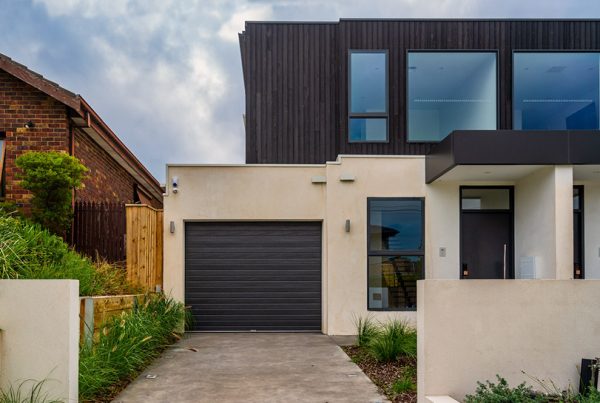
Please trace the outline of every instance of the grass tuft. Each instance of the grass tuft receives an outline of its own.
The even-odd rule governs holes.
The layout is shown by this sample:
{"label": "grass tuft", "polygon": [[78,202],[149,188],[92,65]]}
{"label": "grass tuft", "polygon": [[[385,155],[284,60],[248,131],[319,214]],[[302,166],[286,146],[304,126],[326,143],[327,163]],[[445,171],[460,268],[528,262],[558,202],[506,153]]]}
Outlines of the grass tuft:
{"label": "grass tuft", "polygon": [[130,312],[109,319],[104,325],[97,341],[91,346],[82,346],[80,352],[79,388],[81,401],[94,401],[99,397],[110,396],[114,395],[116,388],[135,378],[139,372],[153,360],[158,357],[164,348],[181,337],[184,322],[186,314],[184,306],[170,298],[158,293],[158,295],[148,295],[145,302]]}
{"label": "grass tuft", "polygon": [[416,331],[408,322],[395,319],[384,324],[379,334],[368,343],[367,348],[370,354],[377,360],[381,362],[396,361],[399,357],[403,356],[411,358],[415,358],[417,354],[417,336]]}
{"label": "grass tuft", "polygon": [[377,325],[370,316],[364,317],[358,317],[353,320],[357,329],[357,345],[361,347],[365,347],[375,338],[380,334],[380,330]]}
{"label": "grass tuft", "polygon": [[0,390],[0,403],[62,403],[62,401],[54,399],[48,397],[48,394],[43,392],[44,386],[47,381],[45,380],[41,381],[29,380],[24,380],[16,386],[10,385],[7,391]]}

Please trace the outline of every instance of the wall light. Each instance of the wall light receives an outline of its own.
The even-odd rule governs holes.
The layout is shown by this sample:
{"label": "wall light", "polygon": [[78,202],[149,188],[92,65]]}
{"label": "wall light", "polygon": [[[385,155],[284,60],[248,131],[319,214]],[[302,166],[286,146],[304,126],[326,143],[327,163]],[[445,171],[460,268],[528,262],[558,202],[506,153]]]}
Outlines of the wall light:
{"label": "wall light", "polygon": [[351,224],[350,219],[346,219],[345,224],[345,232],[350,232],[351,226]]}
{"label": "wall light", "polygon": [[172,179],[172,189],[173,193],[177,193],[178,191],[178,177],[176,176],[175,175]]}
{"label": "wall light", "polygon": [[174,221],[170,221],[169,229],[171,234],[175,233],[175,225]]}

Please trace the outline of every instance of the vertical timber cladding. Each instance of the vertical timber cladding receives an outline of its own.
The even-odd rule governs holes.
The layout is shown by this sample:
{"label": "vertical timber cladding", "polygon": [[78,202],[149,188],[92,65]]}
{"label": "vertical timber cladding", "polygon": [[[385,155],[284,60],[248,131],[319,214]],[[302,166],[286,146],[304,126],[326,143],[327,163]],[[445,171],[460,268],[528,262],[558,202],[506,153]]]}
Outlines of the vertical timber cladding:
{"label": "vertical timber cladding", "polygon": [[[240,37],[246,96],[246,163],[323,163],[334,160],[340,154],[374,154],[423,155],[429,152],[432,143],[418,143],[406,141],[406,55],[409,50],[494,50],[498,52],[498,78],[499,108],[498,129],[512,129],[512,53],[516,50],[600,50],[600,20],[416,20],[361,20],[343,19],[338,22],[321,23],[267,22],[248,22]],[[348,119],[348,81],[347,58],[349,49],[388,49],[389,105],[389,143],[349,143],[347,139]]]}
{"label": "vertical timber cladding", "polygon": [[188,222],[185,227],[185,304],[191,307],[194,320],[193,330],[206,331],[321,331],[321,222]]}

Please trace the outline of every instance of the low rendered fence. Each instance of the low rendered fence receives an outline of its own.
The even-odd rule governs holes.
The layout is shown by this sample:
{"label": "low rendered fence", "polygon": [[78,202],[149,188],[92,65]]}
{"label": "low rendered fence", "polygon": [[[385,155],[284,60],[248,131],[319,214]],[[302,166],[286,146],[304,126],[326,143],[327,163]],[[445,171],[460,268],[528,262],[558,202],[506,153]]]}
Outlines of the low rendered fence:
{"label": "low rendered fence", "polygon": [[127,273],[128,279],[131,283],[143,287],[145,291],[153,292],[162,289],[163,273],[163,211],[144,205],[126,205],[126,223],[127,232],[126,237]]}
{"label": "low rendered fence", "polygon": [[496,374],[503,376],[513,387],[524,381],[537,389],[541,388],[530,377],[552,381],[560,391],[571,385],[576,391],[580,385],[578,368],[583,358],[596,358],[600,349],[598,330],[600,326],[600,311],[598,307],[600,280],[420,280],[418,284],[418,314],[417,319],[418,357],[417,362],[418,402],[426,402],[426,396],[449,395],[460,401],[468,394],[475,392],[477,381],[496,381]]}

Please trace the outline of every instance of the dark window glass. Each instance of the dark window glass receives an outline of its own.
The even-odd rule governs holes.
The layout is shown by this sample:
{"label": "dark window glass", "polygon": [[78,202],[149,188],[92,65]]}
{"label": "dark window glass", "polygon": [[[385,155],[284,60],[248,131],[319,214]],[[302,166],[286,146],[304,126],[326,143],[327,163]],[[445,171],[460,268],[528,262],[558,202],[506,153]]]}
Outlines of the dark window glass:
{"label": "dark window glass", "polygon": [[577,130],[581,129],[594,130],[599,128],[599,75],[600,53],[574,52],[515,52],[514,56],[513,111],[513,128],[527,130]]}
{"label": "dark window glass", "polygon": [[396,198],[382,199],[368,199],[369,226],[368,231],[368,309],[373,310],[416,310],[416,281],[424,278],[424,205],[422,199],[404,198]]}
{"label": "dark window glass", "polygon": [[370,206],[370,251],[388,250],[403,251],[423,249],[423,204],[421,200],[372,200]]}
{"label": "dark window glass", "polygon": [[4,198],[6,194],[5,171],[5,152],[6,142],[4,133],[0,132],[0,198]]}
{"label": "dark window glass", "polygon": [[465,188],[461,190],[461,208],[464,210],[510,210],[510,190],[503,188]]}
{"label": "dark window glass", "polygon": [[348,137],[350,142],[387,142],[388,134],[387,120],[388,116],[387,71],[387,51],[374,51],[370,52],[360,51],[350,51],[349,70],[349,130]]}
{"label": "dark window glass", "polygon": [[387,137],[387,118],[350,118],[350,141],[386,141]]}
{"label": "dark window glass", "polygon": [[497,64],[495,52],[410,52],[408,58],[408,141],[439,141],[455,130],[493,130],[497,128]]}
{"label": "dark window glass", "polygon": [[423,267],[423,256],[369,256],[369,309],[392,310],[416,310],[417,295],[416,294],[416,281],[424,278]]}

